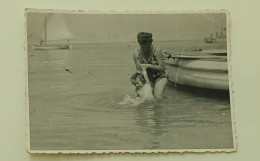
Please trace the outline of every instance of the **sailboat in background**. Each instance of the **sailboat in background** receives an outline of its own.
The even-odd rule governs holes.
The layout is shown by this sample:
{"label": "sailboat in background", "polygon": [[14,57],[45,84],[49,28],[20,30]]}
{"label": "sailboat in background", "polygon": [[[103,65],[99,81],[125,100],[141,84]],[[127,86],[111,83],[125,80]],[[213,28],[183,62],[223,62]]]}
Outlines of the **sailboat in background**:
{"label": "sailboat in background", "polygon": [[41,30],[41,36],[40,34],[41,39],[39,43],[40,44],[35,44],[31,47],[35,50],[42,50],[61,49],[70,49],[72,48],[72,44],[70,42],[71,39],[74,38],[74,37],[67,26],[67,25],[64,18],[62,14],[57,14],[51,13],[44,16],[44,22],[43,26]]}
{"label": "sailboat in background", "polygon": [[225,43],[227,42],[226,31],[226,27],[222,27],[220,33],[220,35],[217,31],[214,38],[213,33],[209,36],[211,37],[207,37],[203,40],[205,40],[205,43]]}

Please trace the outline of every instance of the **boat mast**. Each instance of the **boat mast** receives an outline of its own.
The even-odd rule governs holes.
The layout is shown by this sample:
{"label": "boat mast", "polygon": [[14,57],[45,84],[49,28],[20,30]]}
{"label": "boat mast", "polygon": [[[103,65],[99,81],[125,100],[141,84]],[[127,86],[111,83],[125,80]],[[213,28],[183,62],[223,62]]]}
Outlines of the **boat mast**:
{"label": "boat mast", "polygon": [[46,37],[47,37],[46,33],[47,29],[45,28],[47,28],[46,21],[46,13],[44,16],[44,41],[46,44]]}

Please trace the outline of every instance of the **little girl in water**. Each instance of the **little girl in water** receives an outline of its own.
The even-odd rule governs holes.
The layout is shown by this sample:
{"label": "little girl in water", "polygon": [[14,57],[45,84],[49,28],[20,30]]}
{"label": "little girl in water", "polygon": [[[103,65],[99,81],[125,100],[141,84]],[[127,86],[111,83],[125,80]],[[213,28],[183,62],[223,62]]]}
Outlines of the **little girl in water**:
{"label": "little girl in water", "polygon": [[[137,74],[132,76],[131,79],[132,81],[134,78],[135,82],[137,97],[135,98],[131,98],[129,95],[125,96],[124,101],[122,104],[126,104],[134,106],[136,106],[147,101],[153,100],[154,98],[153,91],[148,77],[147,74],[146,70],[143,67],[142,72],[142,76],[141,74]],[[145,82],[142,80],[143,78],[145,81]]]}

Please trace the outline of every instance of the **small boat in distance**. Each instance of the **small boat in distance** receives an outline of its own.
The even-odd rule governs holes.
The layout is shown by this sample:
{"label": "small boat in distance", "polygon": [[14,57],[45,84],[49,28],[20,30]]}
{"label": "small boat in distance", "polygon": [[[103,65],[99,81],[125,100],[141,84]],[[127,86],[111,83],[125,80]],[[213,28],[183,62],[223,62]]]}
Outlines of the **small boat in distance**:
{"label": "small boat in distance", "polygon": [[40,45],[32,45],[32,49],[37,50],[49,50],[64,49],[72,49],[72,45],[70,44],[42,44]]}
{"label": "small boat in distance", "polygon": [[39,44],[33,44],[32,47],[35,50],[44,50],[63,49],[71,49],[72,47],[72,45],[69,40],[75,37],[73,36],[68,28],[64,18],[62,14],[59,14],[51,13],[49,14],[44,15],[44,22],[43,26],[41,30],[41,36],[40,34],[41,40],[40,38]]}
{"label": "small boat in distance", "polygon": [[222,27],[219,35],[218,31],[217,33],[216,31],[215,36],[213,36],[213,32],[210,36],[211,37],[208,37],[204,38],[205,43],[226,43],[227,41],[226,31],[226,27]]}
{"label": "small boat in distance", "polygon": [[200,54],[192,55],[186,55],[172,54],[169,52],[165,52],[165,62],[169,76],[169,80],[175,83],[190,86],[208,89],[221,90],[225,90],[225,91],[229,90],[228,70],[227,59],[227,54],[226,50],[204,50]]}

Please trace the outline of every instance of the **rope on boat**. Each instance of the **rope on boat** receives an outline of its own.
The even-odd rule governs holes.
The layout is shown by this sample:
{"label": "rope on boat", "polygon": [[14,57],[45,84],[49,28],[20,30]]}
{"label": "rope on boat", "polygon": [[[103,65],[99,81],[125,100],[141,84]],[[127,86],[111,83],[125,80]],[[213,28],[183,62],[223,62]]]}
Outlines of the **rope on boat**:
{"label": "rope on boat", "polygon": [[[180,71],[182,59],[180,59],[179,63],[179,67],[177,71],[177,72],[175,79],[174,90],[174,92],[177,84],[178,78],[178,76]],[[182,49],[181,55],[182,57],[185,47],[185,45]]]}

